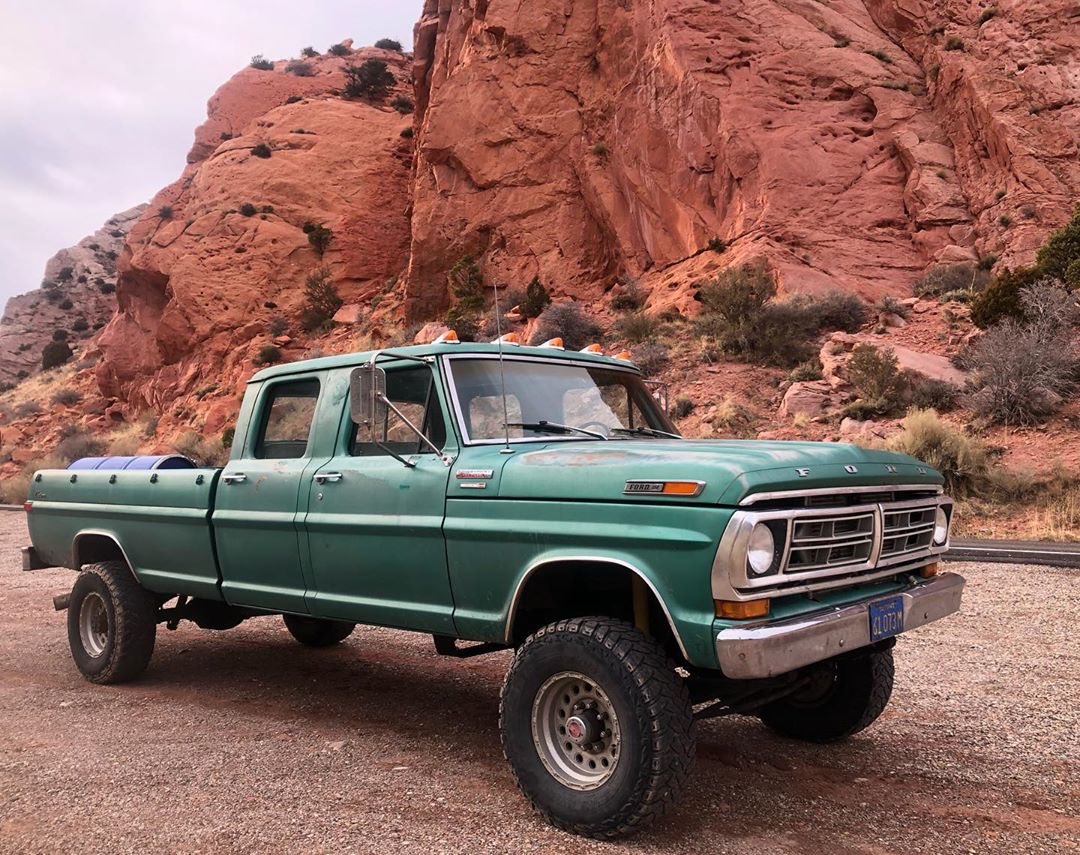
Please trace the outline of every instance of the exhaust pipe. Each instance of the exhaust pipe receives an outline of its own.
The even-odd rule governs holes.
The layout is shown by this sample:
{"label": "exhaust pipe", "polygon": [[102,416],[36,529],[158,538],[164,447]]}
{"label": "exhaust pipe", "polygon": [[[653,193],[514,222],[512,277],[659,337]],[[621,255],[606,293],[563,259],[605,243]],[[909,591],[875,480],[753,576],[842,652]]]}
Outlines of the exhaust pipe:
{"label": "exhaust pipe", "polygon": [[70,600],[70,593],[53,596],[53,606],[56,611],[63,611],[68,609]]}

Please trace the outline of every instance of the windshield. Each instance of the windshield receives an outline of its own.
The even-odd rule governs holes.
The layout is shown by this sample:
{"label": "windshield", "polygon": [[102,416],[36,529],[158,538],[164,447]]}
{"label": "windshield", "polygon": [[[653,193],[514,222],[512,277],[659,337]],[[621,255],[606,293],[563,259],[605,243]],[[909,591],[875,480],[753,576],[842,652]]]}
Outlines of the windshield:
{"label": "windshield", "polygon": [[[504,422],[509,424],[510,439],[558,438],[595,439],[674,434],[674,429],[648,387],[636,373],[602,366],[506,357],[500,372],[500,360],[491,358],[455,358],[450,361],[452,383],[466,440],[472,442],[503,441],[507,435]],[[506,394],[504,420],[503,376]]]}

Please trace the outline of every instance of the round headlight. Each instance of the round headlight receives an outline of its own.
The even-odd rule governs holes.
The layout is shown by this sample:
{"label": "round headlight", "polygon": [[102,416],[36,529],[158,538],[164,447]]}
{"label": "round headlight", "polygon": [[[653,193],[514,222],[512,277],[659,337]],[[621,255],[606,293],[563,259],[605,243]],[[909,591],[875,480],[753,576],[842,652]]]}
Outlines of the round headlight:
{"label": "round headlight", "polygon": [[949,530],[949,519],[944,509],[939,507],[936,513],[933,540],[934,544],[939,546],[944,544],[948,538]]}
{"label": "round headlight", "polygon": [[757,523],[751,533],[748,546],[747,558],[750,571],[756,575],[765,575],[773,565],[775,556],[775,540],[771,530],[765,523]]}

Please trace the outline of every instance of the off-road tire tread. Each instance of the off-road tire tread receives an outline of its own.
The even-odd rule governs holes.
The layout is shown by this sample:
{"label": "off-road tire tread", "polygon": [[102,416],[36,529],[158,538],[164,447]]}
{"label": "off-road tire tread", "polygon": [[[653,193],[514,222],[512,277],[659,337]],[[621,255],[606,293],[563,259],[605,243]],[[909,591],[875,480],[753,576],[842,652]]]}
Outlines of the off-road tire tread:
{"label": "off-road tire tread", "polygon": [[[334,646],[345,640],[355,630],[355,624],[325,619],[314,618],[284,614],[283,619],[286,627],[295,640],[308,647],[320,648]],[[308,629],[316,629],[310,633]]]}
{"label": "off-road tire tread", "polygon": [[[877,720],[888,705],[894,685],[895,667],[892,650],[873,651],[864,655],[870,666],[871,685],[869,694],[858,718],[854,719],[845,727],[838,729],[829,729],[816,733],[806,726],[809,719],[806,713],[802,713],[802,726],[790,726],[785,715],[773,713],[767,706],[758,715],[769,728],[782,735],[801,740],[818,743],[838,742],[864,730]],[[781,700],[776,706],[783,705]]]}
{"label": "off-road tire tread", "polygon": [[[99,684],[120,684],[137,678],[146,668],[152,656],[156,635],[158,605],[154,595],[141,586],[128,566],[123,561],[109,561],[87,565],[81,575],[93,574],[103,582],[112,601],[115,622],[112,634],[112,648],[105,668],[94,673],[81,672],[89,681]],[[78,621],[81,602],[69,608],[68,621],[69,638],[72,644],[80,643]]]}
{"label": "off-road tire tread", "polygon": [[[595,839],[615,839],[637,833],[661,817],[675,804],[690,775],[695,756],[695,740],[692,732],[693,716],[688,689],[675,670],[675,666],[659,643],[626,621],[597,616],[560,620],[540,628],[526,638],[510,666],[500,694],[500,735],[504,753],[516,784],[532,805],[549,823],[568,832]],[[525,788],[506,750],[506,690],[522,661],[522,654],[532,647],[552,642],[561,643],[601,644],[624,668],[624,675],[633,691],[645,697],[645,721],[641,722],[643,737],[651,734],[652,766],[639,779],[631,797],[620,812],[601,822],[586,824],[565,821],[537,803]],[[648,760],[649,738],[642,739],[640,761],[643,770]]]}

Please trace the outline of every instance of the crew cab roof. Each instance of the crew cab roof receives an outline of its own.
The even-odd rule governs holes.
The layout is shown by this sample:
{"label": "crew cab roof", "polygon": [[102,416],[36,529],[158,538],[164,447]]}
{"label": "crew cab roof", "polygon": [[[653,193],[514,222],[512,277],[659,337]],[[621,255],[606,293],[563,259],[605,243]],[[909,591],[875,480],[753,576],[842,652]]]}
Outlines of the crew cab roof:
{"label": "crew cab roof", "polygon": [[[301,372],[355,367],[366,363],[375,352],[389,356],[397,354],[410,357],[428,357],[461,354],[498,354],[501,348],[495,343],[463,343],[438,343],[381,349],[377,351],[367,351],[336,355],[271,366],[258,372],[250,378],[249,383],[256,383],[279,377]],[[637,370],[633,363],[596,353],[545,347],[504,344],[501,349],[506,357],[528,356],[590,362]]]}

